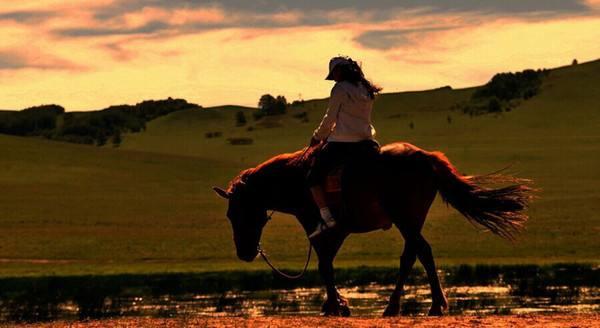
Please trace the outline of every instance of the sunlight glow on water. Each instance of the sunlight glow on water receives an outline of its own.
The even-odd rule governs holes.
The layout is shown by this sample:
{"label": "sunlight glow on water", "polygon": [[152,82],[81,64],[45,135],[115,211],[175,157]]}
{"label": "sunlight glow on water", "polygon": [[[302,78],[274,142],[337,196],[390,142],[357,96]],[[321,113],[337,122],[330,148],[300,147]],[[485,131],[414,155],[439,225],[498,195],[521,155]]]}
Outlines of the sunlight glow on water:
{"label": "sunlight glow on water", "polygon": [[[272,316],[318,315],[325,300],[324,290],[320,287],[309,287],[261,289],[262,286],[283,286],[276,280],[268,280],[266,276],[249,276],[245,272],[238,276],[250,283],[247,288],[234,287],[232,277],[219,277],[218,281],[211,277],[198,278],[183,276],[165,276],[150,281],[148,277],[132,278],[118,278],[108,281],[98,278],[25,282],[21,285],[6,282],[0,290],[0,321],[41,321],[62,319],[66,320],[128,316],[172,317],[191,316],[240,316],[249,317]],[[600,286],[597,267],[564,266],[543,269],[532,267],[488,268],[459,268],[450,274],[442,274],[444,289],[449,301],[449,314],[485,315],[491,314],[564,313],[600,313]],[[374,272],[366,271],[367,277],[354,272],[352,278],[345,278],[352,282],[338,290],[348,299],[352,315],[365,316],[380,316],[383,312],[394,285],[374,283],[368,281],[393,281],[393,273],[388,277],[385,272],[369,276]],[[401,315],[426,315],[431,304],[431,298],[429,286],[424,278],[417,275],[416,280],[405,287],[401,309]],[[222,284],[218,293],[215,284]],[[213,292],[200,292],[212,288]],[[315,279],[313,286],[319,285]]]}
{"label": "sunlight glow on water", "polygon": [[[143,297],[134,297],[113,300],[105,303],[108,308],[117,307],[115,315],[181,316],[185,315],[202,316],[242,316],[249,317],[283,315],[318,315],[325,296],[321,288],[299,288],[290,290],[280,290],[229,292],[218,294],[203,294],[172,297],[166,296],[153,298]],[[587,287],[570,288],[565,286],[548,287],[548,294],[537,296],[522,296],[514,295],[511,286],[454,286],[445,289],[450,303],[449,314],[515,314],[538,313],[589,313],[600,312],[600,289]],[[381,316],[394,286],[372,284],[367,286],[340,288],[340,293],[349,300],[353,315],[368,316]],[[425,315],[431,303],[429,285],[407,286],[403,299],[402,314],[407,315]],[[75,317],[79,309],[75,304],[61,304],[61,310]]]}

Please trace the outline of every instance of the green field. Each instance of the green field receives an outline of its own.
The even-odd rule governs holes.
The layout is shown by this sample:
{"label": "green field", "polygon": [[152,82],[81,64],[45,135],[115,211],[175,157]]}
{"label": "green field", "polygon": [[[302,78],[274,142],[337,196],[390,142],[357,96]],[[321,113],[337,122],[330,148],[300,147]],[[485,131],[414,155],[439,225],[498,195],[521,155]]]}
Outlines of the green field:
{"label": "green field", "polygon": [[[281,117],[269,117],[258,123],[251,119],[251,109],[234,106],[178,111],[149,122],[146,132],[125,135],[120,148],[87,146],[38,139],[0,135],[0,190],[0,276],[211,271],[234,269],[264,269],[260,261],[249,264],[237,260],[229,226],[225,216],[226,203],[211,192],[211,185],[224,186],[240,171],[279,153],[299,149],[306,144],[325,109],[326,100],[313,100]],[[376,102],[374,117],[380,143],[407,141],[426,149],[443,151],[462,172],[470,174],[488,173],[513,163],[513,170],[520,177],[532,178],[542,190],[529,212],[531,219],[526,230],[514,244],[478,231],[455,211],[436,200],[425,227],[425,235],[431,243],[439,264],[511,263],[600,262],[600,79],[600,61],[554,69],[543,83],[540,94],[505,114],[471,117],[450,109],[454,104],[469,98],[474,89],[454,90],[447,89],[381,95]],[[397,266],[403,240],[395,229],[349,237],[337,258],[336,265],[346,267],[361,265]],[[305,256],[306,238],[293,218],[277,214],[265,231],[263,243],[275,261],[286,267],[299,268]],[[252,130],[235,126],[235,112],[244,110]],[[231,146],[226,139],[232,137],[251,137],[255,143],[247,146]],[[310,122],[302,122],[292,114],[307,110]],[[223,132],[220,138],[205,138],[205,132]]]}

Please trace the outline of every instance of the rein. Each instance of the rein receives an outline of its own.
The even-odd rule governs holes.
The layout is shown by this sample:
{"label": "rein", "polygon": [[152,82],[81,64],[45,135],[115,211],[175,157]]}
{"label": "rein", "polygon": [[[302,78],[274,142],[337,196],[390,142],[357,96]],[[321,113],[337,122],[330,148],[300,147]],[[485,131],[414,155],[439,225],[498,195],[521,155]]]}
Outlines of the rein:
{"label": "rein", "polygon": [[[257,247],[258,252],[270,268],[276,273],[285,278],[294,280],[302,277],[306,272],[311,259],[312,251],[312,245],[309,240],[308,250],[307,254],[307,258],[303,270],[299,274],[293,275],[283,272],[277,268],[275,266],[269,259],[265,251],[264,251],[259,243]],[[271,220],[272,216],[275,212],[273,209],[267,217],[267,221]]]}
{"label": "rein", "polygon": [[[283,272],[277,268],[275,266],[269,259],[266,253],[259,243],[257,247],[257,251],[269,267],[276,273],[285,278],[293,280],[301,278],[306,272],[311,259],[312,251],[312,244],[309,238],[308,243],[308,248],[306,261],[303,268],[301,272],[295,275],[293,275]],[[312,146],[308,146],[302,151],[301,157],[303,157]],[[267,217],[267,221],[271,220],[275,210],[272,210],[270,214]]]}

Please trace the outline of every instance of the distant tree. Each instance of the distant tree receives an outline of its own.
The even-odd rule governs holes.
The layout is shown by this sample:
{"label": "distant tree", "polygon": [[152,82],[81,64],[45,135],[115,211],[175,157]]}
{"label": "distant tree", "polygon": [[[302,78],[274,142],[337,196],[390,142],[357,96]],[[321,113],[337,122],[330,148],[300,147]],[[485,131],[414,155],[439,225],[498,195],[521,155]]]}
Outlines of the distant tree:
{"label": "distant tree", "polygon": [[275,114],[284,114],[287,108],[288,104],[288,103],[285,97],[281,95],[277,96],[274,110]]}
{"label": "distant tree", "polygon": [[577,59],[573,59],[572,64],[573,65],[578,65],[578,63]]}
{"label": "distant tree", "polygon": [[236,114],[236,126],[240,127],[241,126],[245,126],[247,122],[246,117],[243,111],[238,111]]}
{"label": "distant tree", "polygon": [[269,115],[273,108],[276,101],[276,98],[269,94],[266,94],[261,96],[258,103],[258,107],[260,111],[267,115]]}
{"label": "distant tree", "polygon": [[502,111],[502,107],[500,101],[495,97],[493,97],[489,99],[488,106],[488,112],[493,113],[497,113]]}
{"label": "distant tree", "polygon": [[58,105],[44,105],[32,107],[2,115],[0,122],[0,133],[27,136],[42,136],[57,140],[78,143],[104,145],[110,137],[112,139],[119,132],[137,132],[145,130],[146,122],[175,111],[190,109],[203,108],[197,104],[189,103],[183,99],[170,98],[163,100],[149,100],[133,105],[116,105],[97,111],[65,113],[64,108]]}
{"label": "distant tree", "polygon": [[100,134],[95,138],[96,142],[96,146],[100,146],[98,147],[105,145],[107,141],[107,139],[106,135],[102,134]]}
{"label": "distant tree", "polygon": [[113,147],[119,147],[122,141],[121,133],[118,129],[114,135],[113,135],[111,140],[113,145]]}
{"label": "distant tree", "polygon": [[266,95],[261,96],[258,103],[258,109],[259,107],[258,115],[255,115],[255,118],[259,118],[265,116],[284,114],[288,105],[287,101],[285,97],[281,95],[277,96],[276,98],[269,94],[264,94]]}
{"label": "distant tree", "polygon": [[542,78],[546,73],[546,71],[529,69],[521,72],[513,73],[500,73],[495,75],[487,84],[480,88],[473,94],[473,98],[478,99],[493,97],[506,101],[519,98],[531,97],[536,95],[542,82]]}

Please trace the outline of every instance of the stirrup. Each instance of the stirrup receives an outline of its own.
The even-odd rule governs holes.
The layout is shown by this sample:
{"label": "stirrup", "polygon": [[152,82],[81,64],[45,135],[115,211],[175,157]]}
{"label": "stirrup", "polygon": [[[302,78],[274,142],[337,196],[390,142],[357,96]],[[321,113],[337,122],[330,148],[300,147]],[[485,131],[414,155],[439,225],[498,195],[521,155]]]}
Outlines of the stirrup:
{"label": "stirrup", "polygon": [[314,232],[313,232],[307,237],[312,240],[317,237],[322,233],[336,226],[336,221],[332,219],[329,220],[325,222],[319,222]]}

